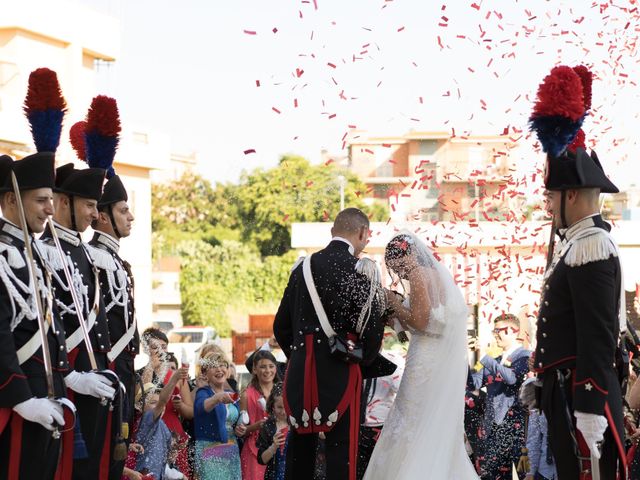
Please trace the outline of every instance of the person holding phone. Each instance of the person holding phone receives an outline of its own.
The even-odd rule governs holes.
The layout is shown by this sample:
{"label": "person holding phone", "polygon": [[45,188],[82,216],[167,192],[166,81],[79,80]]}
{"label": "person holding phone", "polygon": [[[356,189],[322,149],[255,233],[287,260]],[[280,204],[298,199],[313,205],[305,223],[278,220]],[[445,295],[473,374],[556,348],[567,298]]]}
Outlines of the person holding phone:
{"label": "person holding phone", "polygon": [[240,456],[237,440],[237,435],[244,435],[246,428],[242,425],[236,425],[239,418],[239,404],[232,398],[233,392],[225,391],[225,384],[229,362],[224,354],[217,352],[211,352],[200,360],[201,372],[206,375],[208,384],[197,389],[194,407],[194,430],[196,442],[195,449],[195,466],[200,480],[237,480],[241,479]]}
{"label": "person holding phone", "polygon": [[286,461],[286,453],[289,429],[282,393],[282,385],[278,384],[274,386],[267,402],[267,412],[269,417],[261,428],[256,443],[258,454],[257,460],[260,464],[266,466],[264,477],[265,480],[284,480]]}
{"label": "person holding phone", "polygon": [[259,430],[264,424],[267,417],[267,400],[270,396],[275,384],[280,382],[277,371],[277,362],[271,351],[261,350],[254,355],[251,383],[242,394],[240,400],[241,411],[247,413],[248,420],[244,437],[244,444],[241,454],[242,475],[244,480],[263,480],[265,473],[265,467],[258,462],[258,450],[256,444]]}

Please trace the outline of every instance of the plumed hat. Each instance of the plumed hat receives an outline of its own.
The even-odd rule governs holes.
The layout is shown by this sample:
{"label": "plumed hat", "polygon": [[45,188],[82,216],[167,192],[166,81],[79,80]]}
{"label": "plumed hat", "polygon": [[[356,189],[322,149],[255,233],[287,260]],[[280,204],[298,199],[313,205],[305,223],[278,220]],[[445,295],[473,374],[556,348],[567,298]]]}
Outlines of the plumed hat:
{"label": "plumed hat", "polygon": [[556,66],[544,79],[538,90],[536,103],[529,120],[531,130],[535,131],[543,150],[547,154],[546,159],[544,183],[547,190],[561,190],[587,188],[598,188],[604,193],[618,193],[618,189],[607,177],[595,152],[586,153],[585,137],[581,127],[591,105],[591,91],[592,75],[586,67],[580,66],[573,68],[566,66]]}

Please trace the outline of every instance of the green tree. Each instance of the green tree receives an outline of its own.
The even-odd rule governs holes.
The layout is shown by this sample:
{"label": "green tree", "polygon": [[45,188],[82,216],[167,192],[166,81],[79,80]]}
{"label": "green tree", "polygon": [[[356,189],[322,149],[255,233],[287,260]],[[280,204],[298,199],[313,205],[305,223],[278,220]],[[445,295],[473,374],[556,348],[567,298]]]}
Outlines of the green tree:
{"label": "green tree", "polygon": [[278,166],[268,170],[258,169],[243,175],[236,191],[237,209],[241,223],[244,241],[256,244],[262,256],[281,255],[290,249],[290,231],[292,222],[312,222],[331,221],[340,210],[340,187],[338,176],[345,176],[344,201],[346,206],[353,206],[368,210],[362,199],[366,186],[351,172],[340,169],[332,165],[312,165],[302,157],[294,155],[284,155]]}
{"label": "green tree", "polygon": [[165,255],[176,255],[180,242],[201,239],[213,245],[219,244],[223,240],[238,240],[240,236],[234,199],[237,186],[221,184],[214,188],[209,181],[198,175],[187,171],[179,180],[162,184],[153,184],[152,189],[152,211],[153,255],[155,260]]}
{"label": "green tree", "polygon": [[230,335],[230,326],[228,316],[229,309],[246,309],[248,314],[251,306],[266,304],[273,304],[279,301],[286,285],[291,267],[295,259],[295,251],[279,257],[268,257],[263,260],[255,248],[235,241],[224,241],[219,245],[213,246],[203,241],[189,241],[181,243],[179,250],[182,259],[180,280],[182,301],[182,313],[184,324],[211,325],[223,336]]}

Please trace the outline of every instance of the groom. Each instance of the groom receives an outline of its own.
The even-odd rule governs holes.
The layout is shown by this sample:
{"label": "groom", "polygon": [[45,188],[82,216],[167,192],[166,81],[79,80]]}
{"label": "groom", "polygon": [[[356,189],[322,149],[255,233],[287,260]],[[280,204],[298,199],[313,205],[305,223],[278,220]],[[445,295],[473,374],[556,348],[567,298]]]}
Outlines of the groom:
{"label": "groom", "polygon": [[[363,355],[361,363],[347,362],[331,354],[328,339],[320,325],[303,273],[303,266],[299,260],[293,269],[273,324],[275,337],[289,360],[284,387],[285,408],[293,428],[287,450],[286,479],[313,479],[318,433],[325,432],[327,480],[355,480],[358,442],[360,399],[363,373],[361,365],[367,369],[368,376],[388,375],[396,367],[378,354],[383,336],[384,324],[381,318],[384,307],[377,296],[370,297],[371,285],[367,277],[356,272],[357,257],[365,247],[369,238],[369,220],[363,212],[355,208],[348,208],[338,213],[331,231],[333,238],[326,248],[314,254],[310,262],[312,275],[320,300],[331,326],[339,336],[362,344]],[[370,300],[371,307],[369,320],[358,340],[355,327],[361,312]]]}

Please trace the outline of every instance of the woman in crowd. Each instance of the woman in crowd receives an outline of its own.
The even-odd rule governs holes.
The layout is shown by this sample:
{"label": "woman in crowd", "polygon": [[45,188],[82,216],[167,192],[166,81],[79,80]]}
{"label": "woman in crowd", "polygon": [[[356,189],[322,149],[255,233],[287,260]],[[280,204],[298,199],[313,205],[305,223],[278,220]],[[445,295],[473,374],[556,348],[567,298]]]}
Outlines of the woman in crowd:
{"label": "woman in crowd", "polygon": [[[233,392],[225,390],[225,385],[229,363],[223,353],[210,352],[200,362],[201,371],[207,377],[207,385],[197,389],[194,410],[194,429],[196,444],[195,448],[196,452],[195,457],[196,469],[200,480],[241,480],[240,456],[234,428],[239,416],[238,404],[233,400],[238,396]],[[244,434],[245,426],[239,426],[236,430],[238,434]]]}
{"label": "woman in crowd", "polygon": [[240,401],[240,410],[248,413],[248,423],[244,437],[244,443],[241,454],[242,472],[243,480],[263,480],[265,473],[265,466],[258,463],[258,450],[256,444],[258,433],[266,418],[266,400],[270,395],[275,382],[280,382],[276,369],[277,362],[273,354],[265,350],[260,350],[254,354],[252,377],[250,384],[242,394]]}
{"label": "woman in crowd", "polygon": [[287,416],[285,411],[282,393],[282,384],[278,384],[273,387],[267,403],[267,411],[269,417],[260,430],[256,443],[258,451],[258,462],[266,467],[264,478],[266,480],[284,480],[286,454],[288,435],[288,427]]}

